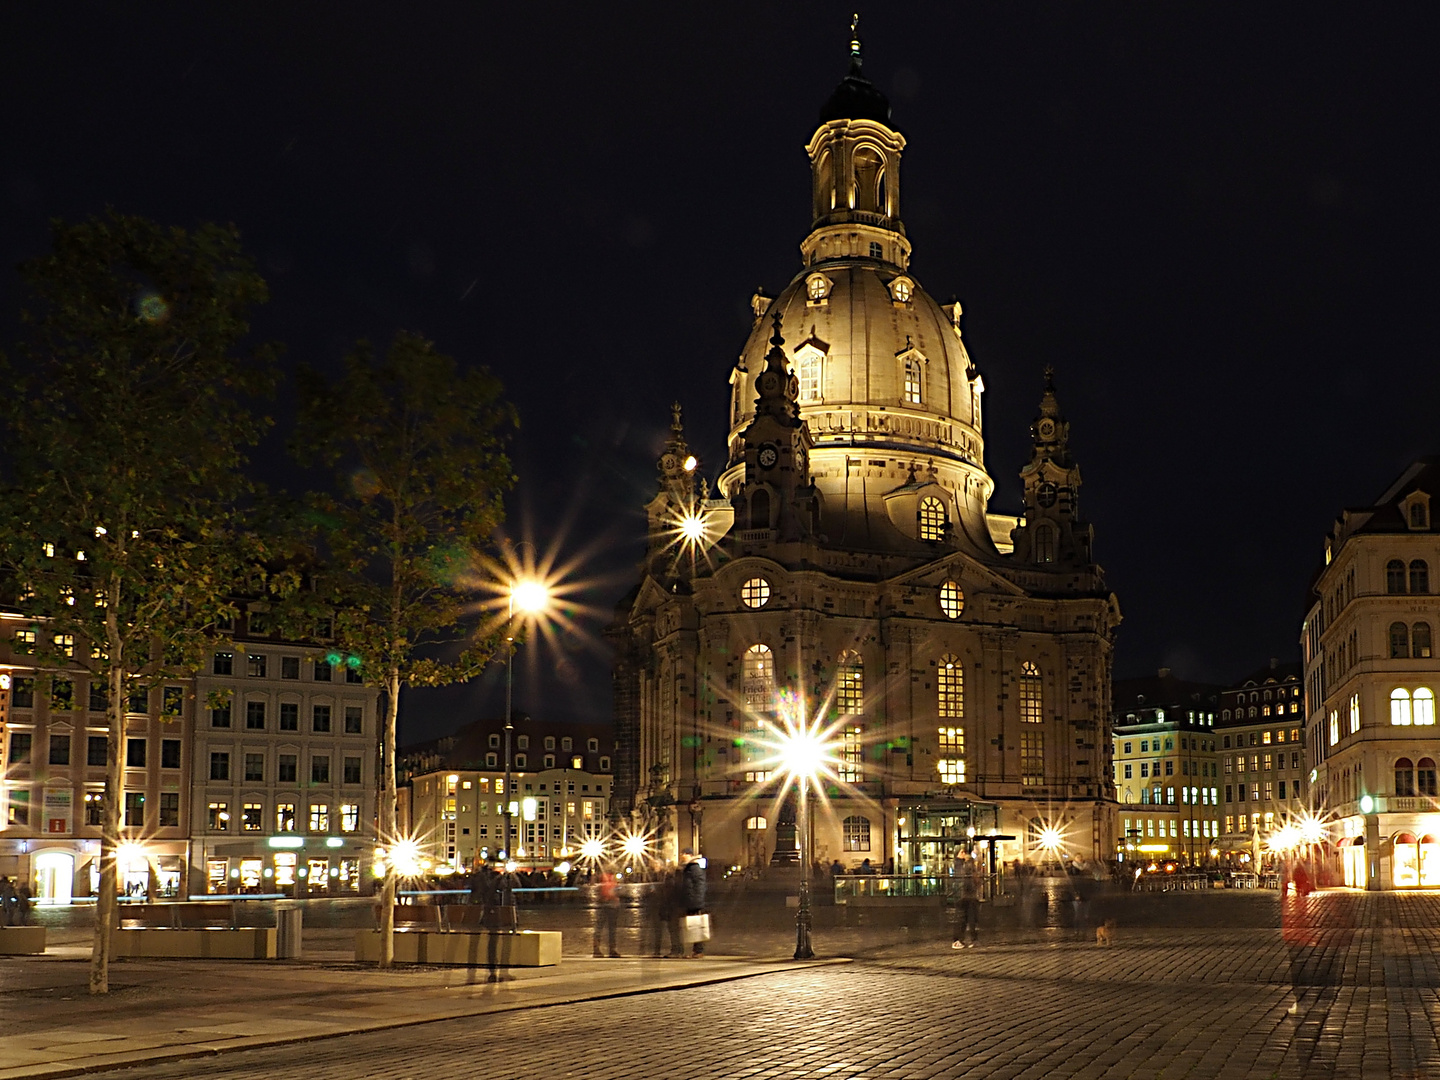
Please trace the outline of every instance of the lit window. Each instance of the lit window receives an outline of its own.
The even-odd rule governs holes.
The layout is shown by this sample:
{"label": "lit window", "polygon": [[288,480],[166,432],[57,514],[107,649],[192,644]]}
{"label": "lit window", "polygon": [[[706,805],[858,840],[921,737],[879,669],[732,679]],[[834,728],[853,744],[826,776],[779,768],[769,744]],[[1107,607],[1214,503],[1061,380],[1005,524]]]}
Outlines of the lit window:
{"label": "lit window", "polygon": [[852,851],[865,852],[870,850],[870,822],[868,818],[856,814],[845,818],[843,822],[843,839],[845,851]]}
{"label": "lit window", "polygon": [[70,634],[62,634],[58,633],[54,635],[54,643],[57,650],[63,655],[67,657],[74,657],[74,636]]}
{"label": "lit window", "polygon": [[276,832],[281,833],[292,833],[296,831],[296,805],[291,802],[279,802],[276,807]]}
{"label": "lit window", "polygon": [[37,639],[35,630],[18,630],[14,636],[14,651],[18,653],[32,653]]}
{"label": "lit window", "polygon": [[891,291],[893,299],[900,303],[909,303],[913,293],[913,285],[907,278],[898,277],[891,284]]}
{"label": "lit window", "polygon": [[807,348],[797,357],[796,370],[798,382],[798,400],[802,402],[819,401],[821,397],[820,388],[821,356],[811,348]]}
{"label": "lit window", "polygon": [[357,832],[359,827],[360,808],[358,804],[341,804],[340,809],[341,832]]}
{"label": "lit window", "polygon": [[768,581],[760,577],[748,579],[741,587],[741,599],[745,606],[755,609],[762,607],[767,603],[771,593],[771,589]]}
{"label": "lit window", "polygon": [[941,610],[946,617],[952,619],[958,619],[964,611],[965,597],[959,584],[952,580],[942,584],[939,591],[939,598]]}
{"label": "lit window", "polygon": [[208,803],[207,814],[207,825],[210,831],[228,831],[229,825],[228,802],[218,801]]}
{"label": "lit window", "polygon": [[1022,666],[1019,685],[1020,722],[1038,724],[1043,721],[1043,685],[1038,669],[1033,662],[1025,661]]}
{"label": "lit window", "polygon": [[831,291],[831,283],[823,274],[815,273],[807,278],[806,286],[807,296],[810,301],[819,301],[825,299]]}
{"label": "lit window", "polygon": [[947,654],[940,659],[937,668],[937,714],[941,719],[964,718],[964,671],[962,663],[955,656]]}
{"label": "lit window", "polygon": [[864,683],[863,664],[858,654],[852,651],[848,651],[841,656],[837,668],[835,686],[835,708],[840,715],[858,715],[864,712]]}
{"label": "lit window", "polygon": [[1411,701],[1409,691],[1403,688],[1395,688],[1390,696],[1391,712],[1391,724],[1395,726],[1411,726]]}
{"label": "lit window", "polygon": [[921,367],[921,361],[915,357],[909,357],[904,362],[902,399],[905,403],[918,405],[923,403]]}
{"label": "lit window", "polygon": [[255,802],[245,802],[242,807],[241,830],[247,832],[256,832],[263,831],[263,805]]}
{"label": "lit window", "polygon": [[1360,703],[1359,694],[1351,695],[1349,702],[1349,732],[1353,734],[1359,731],[1361,723],[1360,716]]}
{"label": "lit window", "polygon": [[1412,717],[1414,726],[1433,726],[1435,722],[1434,697],[1432,690],[1426,687],[1421,687],[1414,692],[1412,702]]}
{"label": "lit window", "polygon": [[756,644],[749,648],[744,655],[742,669],[742,689],[745,705],[753,710],[764,712],[774,711],[774,660],[772,651],[765,644]]}
{"label": "lit window", "polygon": [[1032,787],[1044,784],[1044,744],[1043,733],[1038,731],[1021,732],[1021,781],[1023,786]]}
{"label": "lit window", "polygon": [[919,538],[923,541],[938,541],[943,539],[947,523],[947,514],[943,503],[937,497],[927,496],[920,500],[918,511],[919,529]]}
{"label": "lit window", "polygon": [[965,733],[963,727],[955,726],[938,727],[938,770],[943,782],[947,784],[962,784],[966,782],[965,745]]}
{"label": "lit window", "polygon": [[860,783],[863,779],[863,728],[856,725],[848,725],[841,732],[840,764],[838,770],[839,780],[848,783]]}
{"label": "lit window", "polygon": [[329,809],[327,803],[311,803],[310,808],[310,831],[318,833],[329,832]]}
{"label": "lit window", "polygon": [[767,819],[762,816],[753,816],[745,819],[745,829],[748,831],[764,831],[767,827]]}

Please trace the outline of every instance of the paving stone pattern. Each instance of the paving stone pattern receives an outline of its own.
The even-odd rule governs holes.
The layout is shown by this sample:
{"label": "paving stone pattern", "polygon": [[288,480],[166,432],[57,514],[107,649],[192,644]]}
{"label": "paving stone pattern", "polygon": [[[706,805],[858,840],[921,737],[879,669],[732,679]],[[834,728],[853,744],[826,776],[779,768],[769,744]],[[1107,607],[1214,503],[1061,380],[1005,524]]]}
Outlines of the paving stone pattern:
{"label": "paving stone pattern", "polygon": [[1138,918],[1117,928],[1115,945],[1104,949],[1070,927],[1004,928],[973,949],[953,951],[947,941],[885,943],[849,965],[778,973],[696,988],[453,1021],[220,1056],[199,1066],[193,1061],[126,1071],[129,1077],[306,1075],[307,1080],[362,1077],[589,1078],[931,1078],[1243,1078],[1440,1078],[1440,1049],[1436,1036],[1440,897],[1317,893],[1296,919],[1255,918],[1255,911],[1276,912],[1275,900],[1212,898],[1183,902],[1196,926],[1148,925]]}

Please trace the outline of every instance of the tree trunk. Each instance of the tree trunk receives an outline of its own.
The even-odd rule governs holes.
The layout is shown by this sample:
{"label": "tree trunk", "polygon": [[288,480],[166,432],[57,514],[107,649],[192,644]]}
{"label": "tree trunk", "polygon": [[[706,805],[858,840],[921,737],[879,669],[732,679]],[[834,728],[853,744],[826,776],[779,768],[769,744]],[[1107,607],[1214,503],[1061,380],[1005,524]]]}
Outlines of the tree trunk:
{"label": "tree trunk", "polygon": [[112,663],[109,674],[109,723],[107,735],[107,766],[103,802],[102,833],[100,848],[99,894],[97,898],[89,984],[90,994],[108,994],[108,973],[112,940],[111,932],[117,921],[117,880],[116,859],[123,809],[124,762],[123,757],[125,715],[127,703],[123,694],[125,682],[122,664]]}
{"label": "tree trunk", "polygon": [[394,912],[397,884],[397,878],[392,855],[394,846],[400,839],[397,835],[397,812],[396,735],[400,678],[398,666],[392,666],[387,677],[387,695],[382,734],[382,765],[380,781],[380,829],[383,845],[386,849],[385,874],[382,882],[381,911],[381,945],[379,967],[385,969],[392,966],[394,957]]}

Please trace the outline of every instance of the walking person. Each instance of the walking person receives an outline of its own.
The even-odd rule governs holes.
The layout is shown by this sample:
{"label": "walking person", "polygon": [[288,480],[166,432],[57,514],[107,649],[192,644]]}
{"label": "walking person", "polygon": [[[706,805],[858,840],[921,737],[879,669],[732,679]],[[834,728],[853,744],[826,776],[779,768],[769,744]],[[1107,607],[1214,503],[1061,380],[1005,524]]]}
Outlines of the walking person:
{"label": "walking person", "polygon": [[598,958],[607,955],[602,950],[602,937],[607,940],[609,958],[620,958],[617,946],[617,937],[620,907],[619,883],[611,864],[605,864],[598,873],[595,896],[595,914],[593,944],[593,956]]}
{"label": "walking person", "polygon": [[952,868],[952,875],[958,879],[958,891],[953,934],[952,949],[972,947],[978,942],[978,926],[980,897],[982,886],[982,879],[979,861],[968,853],[962,851],[956,858]]}
{"label": "walking person", "polygon": [[15,903],[15,892],[13,884],[7,876],[0,875],[0,928],[12,925]]}
{"label": "walking person", "polygon": [[[705,914],[706,892],[706,882],[704,860],[696,857],[692,849],[687,849],[682,853],[681,884],[681,900],[686,918]],[[691,957],[698,958],[704,955],[704,941],[697,938],[692,942]]]}

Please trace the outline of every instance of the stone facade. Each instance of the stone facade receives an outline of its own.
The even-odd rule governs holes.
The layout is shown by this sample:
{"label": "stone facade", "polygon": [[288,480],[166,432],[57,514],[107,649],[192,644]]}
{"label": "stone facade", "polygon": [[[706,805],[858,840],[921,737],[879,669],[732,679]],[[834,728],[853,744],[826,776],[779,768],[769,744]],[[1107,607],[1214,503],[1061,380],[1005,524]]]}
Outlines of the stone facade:
{"label": "stone facade", "polygon": [[622,602],[608,636],[615,648],[616,812],[655,834],[664,854],[689,846],[732,865],[767,861],[794,831],[790,803],[778,800],[763,746],[792,700],[831,726],[837,762],[813,819],[813,859],[939,867],[972,828],[1016,838],[996,844],[1001,858],[1029,857],[1041,824],[1059,826],[1076,856],[1110,856],[1118,837],[1107,728],[1112,648],[1120,611],[1091,555],[1091,528],[1078,515],[1079,472],[1049,374],[1023,472],[1024,513],[1015,518],[989,512],[994,484],[983,463],[982,379],[963,342],[960,304],[937,305],[909,272],[911,246],[899,215],[899,163],[905,140],[890,126],[888,103],[860,73],[858,53],[809,143],[816,220],[801,246],[802,268],[778,297],[755,296],[755,325],[731,375],[728,459],[712,495],[687,448],[677,409],[648,514],[647,552],[640,583]]}

